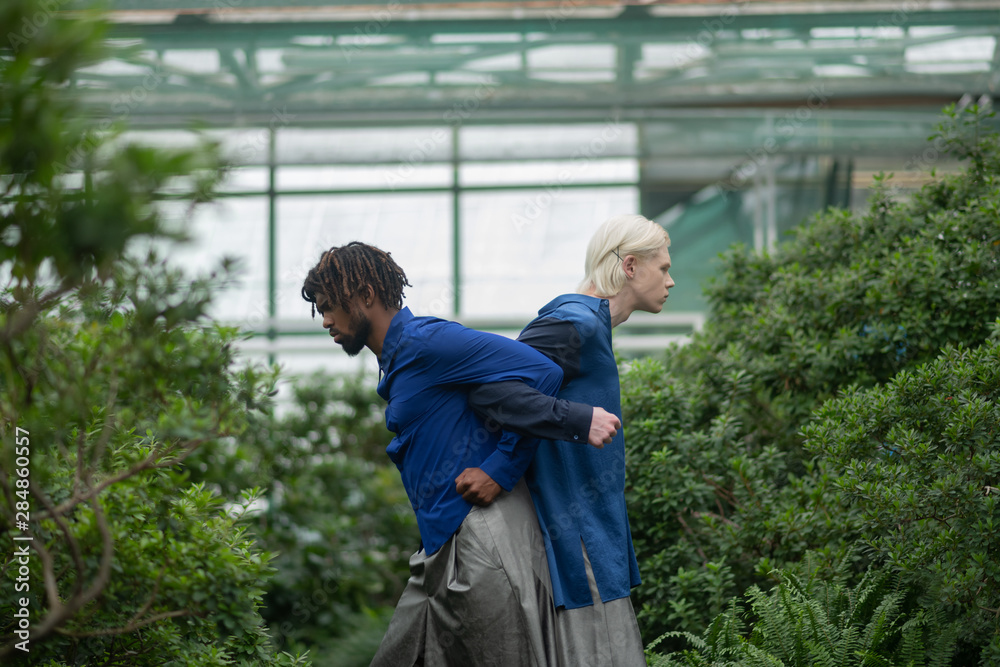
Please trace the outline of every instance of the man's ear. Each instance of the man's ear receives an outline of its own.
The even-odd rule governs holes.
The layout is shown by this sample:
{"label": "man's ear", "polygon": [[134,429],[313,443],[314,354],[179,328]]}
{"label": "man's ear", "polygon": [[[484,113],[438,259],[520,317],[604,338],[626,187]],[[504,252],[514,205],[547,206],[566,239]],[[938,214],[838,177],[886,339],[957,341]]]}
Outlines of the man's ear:
{"label": "man's ear", "polygon": [[638,261],[635,255],[626,255],[622,262],[623,269],[629,279],[634,278]]}
{"label": "man's ear", "polygon": [[366,306],[367,307],[371,307],[374,302],[375,298],[375,291],[372,286],[366,284],[364,288],[361,290],[360,294]]}

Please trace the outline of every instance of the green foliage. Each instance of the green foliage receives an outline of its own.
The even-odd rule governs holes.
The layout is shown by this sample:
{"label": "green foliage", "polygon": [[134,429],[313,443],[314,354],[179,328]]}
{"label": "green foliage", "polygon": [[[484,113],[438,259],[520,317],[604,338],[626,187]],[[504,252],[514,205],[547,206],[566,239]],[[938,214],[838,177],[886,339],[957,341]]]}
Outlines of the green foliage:
{"label": "green foliage", "polygon": [[[136,145],[112,145],[125,126],[116,119],[82,117],[70,88],[75,71],[115,55],[102,39],[108,26],[98,12],[84,13],[72,19],[61,18],[52,11],[53,4],[36,0],[5,0],[0,13],[0,125],[0,197],[5,205],[0,222],[0,262],[5,262],[15,277],[34,283],[48,267],[67,289],[95,272],[106,278],[128,243],[137,236],[168,234],[153,203],[167,183],[180,188],[179,197],[197,202],[205,198],[219,180],[221,163],[215,151],[202,149],[165,151]],[[79,176],[82,187],[68,187]]]}
{"label": "green foliage", "polygon": [[[665,360],[637,363],[623,378],[623,406],[627,435],[630,520],[644,583],[633,593],[644,634],[654,637],[669,631],[699,632],[728,605],[729,599],[755,585],[766,587],[770,570],[796,568],[809,553],[828,572],[848,562],[857,578],[871,565],[883,566],[881,551],[852,551],[867,525],[861,505],[842,489],[845,461],[803,449],[803,430],[815,409],[848,389],[880,386],[902,371],[932,360],[948,345],[977,346],[987,338],[1000,303],[1000,161],[995,138],[983,129],[992,113],[972,105],[964,110],[949,109],[939,131],[952,151],[967,160],[967,170],[936,181],[908,199],[897,200],[884,178],[862,213],[828,209],[772,253],[748,253],[740,247],[724,254],[721,276],[709,290],[712,312],[704,330],[688,346],[671,348]],[[909,427],[919,432],[929,424],[915,423]],[[910,473],[902,468],[896,482]],[[675,635],[665,645],[677,647]],[[979,638],[979,649],[991,640]]]}
{"label": "green foliage", "polygon": [[[849,588],[840,576],[832,581],[810,578],[804,581],[792,574],[776,571],[771,574],[780,577],[780,583],[768,593],[753,585],[746,594],[749,610],[734,599],[726,611],[715,618],[701,637],[688,633],[668,633],[688,640],[693,648],[665,655],[649,655],[652,667],[942,667],[947,664],[955,649],[954,627],[933,614],[928,614],[914,604],[915,597],[884,571],[867,573],[855,587]],[[748,617],[754,619],[748,630],[743,619]]]}
{"label": "green foliage", "polygon": [[[259,612],[272,556],[259,550],[239,521],[256,497],[251,491],[231,505],[189,478],[182,461],[201,445],[244,435],[253,412],[268,403],[274,374],[236,366],[232,347],[238,333],[209,322],[204,310],[225,275],[190,278],[172,269],[154,253],[137,253],[136,241],[182,237],[165,226],[156,205],[166,187],[191,206],[207,197],[219,176],[217,155],[209,146],[170,152],[114,143],[118,128],[79,116],[69,83],[75,70],[106,57],[100,15],[69,21],[55,17],[50,2],[10,0],[0,10],[0,107],[0,273],[7,282],[0,291],[0,525],[0,656],[4,664],[141,666],[308,665],[304,659],[275,652]],[[21,613],[27,627],[28,653],[17,648]]]}
{"label": "green foliage", "polygon": [[938,606],[965,614],[964,641],[979,644],[984,637],[1000,637],[1000,518],[997,482],[1000,472],[1000,341],[994,339],[975,349],[949,347],[936,360],[918,368],[901,372],[884,387],[849,391],[841,398],[827,403],[818,411],[816,420],[804,429],[807,449],[823,456],[843,472],[837,482],[852,506],[858,510],[863,539],[882,562],[933,592]]}
{"label": "green foliage", "polygon": [[392,436],[384,424],[384,403],[364,377],[337,377],[319,374],[291,384],[292,401],[278,416],[272,412],[254,417],[253,426],[241,437],[204,447],[188,460],[192,475],[233,498],[242,487],[263,487],[265,508],[255,515],[252,530],[260,547],[279,554],[272,563],[278,572],[268,585],[263,613],[282,648],[310,650],[315,665],[344,667],[369,664],[382,638],[390,615],[408,577],[408,558],[420,543],[415,518],[395,467],[386,459],[385,448]]}

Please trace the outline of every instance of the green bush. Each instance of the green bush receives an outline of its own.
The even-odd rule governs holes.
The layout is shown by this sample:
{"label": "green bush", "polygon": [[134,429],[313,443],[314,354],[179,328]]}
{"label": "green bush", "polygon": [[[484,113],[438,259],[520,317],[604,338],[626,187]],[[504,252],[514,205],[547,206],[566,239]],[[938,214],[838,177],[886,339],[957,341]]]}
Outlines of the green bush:
{"label": "green bush", "polygon": [[859,517],[862,543],[870,548],[875,560],[929,593],[934,606],[962,618],[960,639],[969,646],[988,645],[982,664],[996,664],[1000,659],[1000,510],[998,505],[1000,466],[1000,340],[994,339],[975,349],[949,346],[939,358],[918,368],[901,372],[884,387],[848,391],[843,397],[825,404],[804,431],[807,450],[825,458],[842,473],[836,483]]}
{"label": "green bush", "polygon": [[[639,362],[623,378],[623,405],[628,457],[628,509],[644,584],[633,593],[645,636],[657,636],[668,631],[701,632],[736,596],[753,585],[766,586],[769,570],[795,568],[809,552],[830,572],[850,556],[858,578],[878,554],[851,550],[866,525],[859,508],[841,489],[842,463],[804,450],[802,430],[815,409],[852,387],[872,387],[887,382],[900,371],[932,360],[949,344],[979,345],[987,338],[1000,306],[1000,156],[995,135],[988,133],[991,112],[972,105],[964,110],[949,109],[939,132],[954,153],[969,162],[963,172],[940,179],[909,198],[897,200],[883,178],[863,213],[828,209],[771,253],[734,249],[724,255],[719,279],[708,290],[712,310],[704,329],[688,346],[670,348],[664,360]],[[675,261],[683,262],[683,249],[675,248]]]}
{"label": "green bush", "polygon": [[284,410],[257,415],[243,436],[202,448],[187,461],[194,477],[236,501],[242,488],[261,487],[264,508],[255,514],[251,528],[259,547],[278,554],[272,563],[277,572],[266,587],[264,618],[275,634],[280,648],[308,650],[316,667],[369,665],[409,575],[408,559],[420,542],[415,519],[397,470],[384,453],[391,436],[384,424],[384,402],[364,378],[317,374],[290,384],[291,400]]}
{"label": "green bush", "polygon": [[[915,596],[886,572],[868,572],[854,588],[847,587],[842,577],[829,581],[813,578],[803,581],[794,575],[775,571],[781,582],[768,593],[753,585],[747,593],[748,609],[734,599],[726,611],[715,618],[701,637],[688,633],[671,633],[688,641],[694,648],[665,655],[649,655],[651,667],[945,667],[955,650],[954,627],[935,614],[925,612],[914,603]],[[753,619],[748,629],[743,618],[748,615]]]}
{"label": "green bush", "polygon": [[[0,358],[0,376],[9,390],[0,402],[3,425],[2,468],[27,472],[0,479],[4,563],[1,601],[7,638],[13,637],[15,611],[26,607],[31,621],[29,655],[20,654],[14,641],[5,642],[7,654],[37,665],[51,658],[67,664],[187,665],[262,664],[275,660],[260,614],[262,584],[270,573],[269,558],[254,545],[237,522],[240,507],[224,508],[220,498],[188,480],[180,462],[205,442],[242,433],[247,425],[246,413],[264,398],[272,379],[251,370],[233,371],[232,331],[196,325],[185,316],[168,314],[167,297],[190,305],[198,295],[164,286],[177,276],[130,263],[113,272],[111,280],[71,290],[57,307],[41,310],[26,333],[3,341],[8,354]],[[31,535],[27,591],[14,586],[20,571],[14,536]],[[29,306],[11,300],[0,316],[5,332]],[[14,523],[22,508],[30,517],[28,533]],[[27,435],[28,451],[16,452],[15,435]],[[27,453],[28,466],[14,456]]]}
{"label": "green bush", "polygon": [[[784,575],[783,584],[767,595],[754,585],[748,591],[754,628],[743,628],[737,602],[713,621],[701,639],[689,633],[668,633],[665,638],[687,637],[697,650],[656,657],[664,665],[780,664],[793,665],[830,664],[909,665],[913,655],[928,661],[911,664],[950,664],[945,660],[954,654],[954,665],[993,665],[1000,659],[1000,572],[997,551],[1000,542],[996,483],[1000,470],[1000,321],[996,322],[994,338],[977,348],[949,347],[934,361],[900,373],[882,387],[848,390],[842,397],[825,403],[804,430],[806,448],[841,473],[835,483],[844,506],[852,507],[859,535],[856,547],[867,551],[872,565],[853,593],[844,598],[850,560],[843,561],[833,590],[826,583],[813,584],[830,570],[808,558],[798,567],[812,578],[804,587],[793,574]],[[872,592],[891,580],[896,591],[877,605],[887,611],[885,617],[863,616],[863,623],[882,623],[884,632],[827,609],[831,599],[870,599]],[[879,645],[865,643],[845,652],[838,645],[877,638]],[[708,571],[719,567],[709,562]]]}
{"label": "green bush", "polygon": [[184,236],[165,226],[157,205],[166,187],[192,206],[208,197],[220,176],[220,161],[211,147],[172,151],[111,143],[122,128],[80,116],[70,83],[74,71],[108,56],[99,14],[66,21],[52,14],[52,2],[6,0],[0,14],[0,158],[0,378],[0,658],[4,664],[170,666],[305,665],[305,660],[275,652],[259,611],[272,557],[258,549],[240,524],[242,512],[255,502],[252,492],[227,507],[219,496],[189,480],[182,461],[202,445],[245,433],[252,413],[268,402],[274,374],[236,367],[232,346],[238,333],[215,325],[205,317],[206,306],[225,275],[191,278],[169,268],[155,253],[138,253],[136,243]]}

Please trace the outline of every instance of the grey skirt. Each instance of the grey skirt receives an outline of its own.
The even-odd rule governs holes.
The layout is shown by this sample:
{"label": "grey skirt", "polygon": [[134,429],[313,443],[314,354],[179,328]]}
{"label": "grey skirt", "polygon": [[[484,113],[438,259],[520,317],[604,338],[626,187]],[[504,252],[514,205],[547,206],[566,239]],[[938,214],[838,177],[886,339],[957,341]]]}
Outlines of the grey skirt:
{"label": "grey skirt", "polygon": [[646,667],[644,648],[633,607],[628,596],[603,603],[596,582],[588,552],[581,541],[587,579],[594,604],[576,609],[559,608],[556,613],[556,627],[560,667]]}
{"label": "grey skirt", "polygon": [[559,664],[555,619],[545,547],[530,495],[522,479],[510,493],[503,492],[489,507],[474,507],[457,532],[439,551],[429,557],[422,549],[410,558],[411,574],[377,654],[371,663],[372,667],[555,667]]}

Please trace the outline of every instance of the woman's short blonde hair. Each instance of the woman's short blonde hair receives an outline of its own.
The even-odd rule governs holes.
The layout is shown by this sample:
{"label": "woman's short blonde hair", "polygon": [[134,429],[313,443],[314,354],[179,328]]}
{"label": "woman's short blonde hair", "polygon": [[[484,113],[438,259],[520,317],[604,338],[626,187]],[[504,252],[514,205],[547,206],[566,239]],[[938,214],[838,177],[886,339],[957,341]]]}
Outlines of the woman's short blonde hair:
{"label": "woman's short blonde hair", "polygon": [[593,235],[588,245],[585,263],[585,276],[578,289],[582,293],[591,292],[603,297],[610,297],[619,293],[625,285],[626,275],[622,267],[622,260],[630,254],[642,259],[647,259],[655,255],[664,244],[669,245],[670,241],[666,230],[658,224],[640,215],[629,215],[614,216],[602,224]]}

